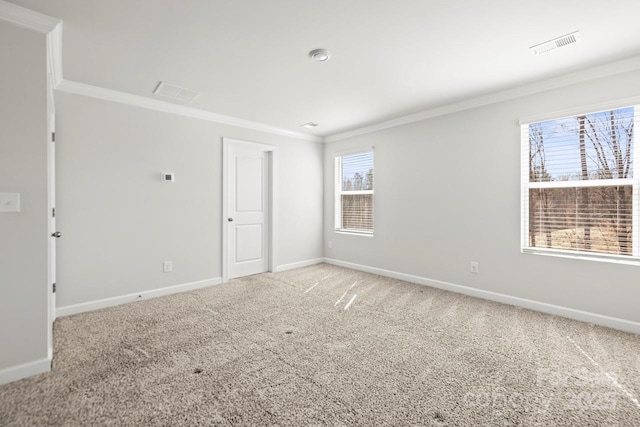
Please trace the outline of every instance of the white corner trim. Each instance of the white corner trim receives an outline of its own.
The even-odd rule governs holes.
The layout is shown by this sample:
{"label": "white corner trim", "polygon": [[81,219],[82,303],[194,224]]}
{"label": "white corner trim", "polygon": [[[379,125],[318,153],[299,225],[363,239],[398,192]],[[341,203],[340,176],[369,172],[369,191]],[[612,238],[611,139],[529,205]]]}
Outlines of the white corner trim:
{"label": "white corner trim", "polygon": [[136,301],[184,292],[221,284],[223,280],[219,277],[200,281],[182,284],[135,293],[82,303],[60,307],[56,309],[57,318],[90,311]]}
{"label": "white corner trim", "polygon": [[47,58],[49,62],[49,71],[51,75],[52,88],[56,87],[63,81],[62,44],[63,23],[61,22],[47,34]]}
{"label": "white corner trim", "polygon": [[67,80],[62,80],[55,90],[129,105],[213,122],[248,129],[309,141],[314,142],[323,142],[323,137],[288,130],[269,125],[220,114],[176,104],[161,100],[127,93],[105,88]]}
{"label": "white corner trim", "polygon": [[48,16],[8,2],[4,0],[0,0],[0,20],[31,30],[44,34],[47,34],[58,26],[62,21],[58,19]]}
{"label": "white corner trim", "polygon": [[432,287],[488,300],[564,317],[584,322],[591,323],[633,333],[640,334],[640,323],[632,321],[574,309],[494,292],[427,278],[397,272],[328,258],[324,258],[326,263],[366,272],[418,284]]}
{"label": "white corner trim", "polygon": [[325,137],[324,142],[333,142],[394,127],[412,123],[431,118],[509,100],[587,81],[635,70],[640,68],[640,55],[630,58],[610,63],[567,74],[557,77],[533,83],[527,84],[513,88],[474,98],[413,114]]}
{"label": "white corner trim", "polygon": [[0,384],[5,384],[25,378],[35,375],[51,371],[51,358],[43,358],[30,362],[13,366],[0,370]]}
{"label": "white corner trim", "polygon": [[324,262],[324,258],[317,258],[288,264],[280,265],[276,267],[275,272],[280,272],[298,268],[319,264]]}

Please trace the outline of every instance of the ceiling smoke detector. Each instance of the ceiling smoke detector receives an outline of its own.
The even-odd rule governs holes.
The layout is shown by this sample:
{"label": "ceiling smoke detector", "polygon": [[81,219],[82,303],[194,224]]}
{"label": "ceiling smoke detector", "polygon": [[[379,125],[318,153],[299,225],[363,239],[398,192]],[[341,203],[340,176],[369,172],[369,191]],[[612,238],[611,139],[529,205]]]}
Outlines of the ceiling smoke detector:
{"label": "ceiling smoke detector", "polygon": [[574,44],[581,40],[581,36],[579,31],[574,32],[543,43],[530,47],[530,51],[535,55],[539,55],[554,50]]}
{"label": "ceiling smoke detector", "polygon": [[168,98],[187,102],[191,102],[195,100],[201,93],[196,91],[175,85],[169,84],[161,81],[153,92],[154,94]]}
{"label": "ceiling smoke detector", "polygon": [[314,128],[318,126],[318,124],[313,122],[309,122],[302,125],[301,126],[301,127],[306,128]]}
{"label": "ceiling smoke detector", "polygon": [[324,49],[315,49],[309,52],[309,56],[313,61],[318,62],[326,62],[331,57],[331,53],[328,50]]}

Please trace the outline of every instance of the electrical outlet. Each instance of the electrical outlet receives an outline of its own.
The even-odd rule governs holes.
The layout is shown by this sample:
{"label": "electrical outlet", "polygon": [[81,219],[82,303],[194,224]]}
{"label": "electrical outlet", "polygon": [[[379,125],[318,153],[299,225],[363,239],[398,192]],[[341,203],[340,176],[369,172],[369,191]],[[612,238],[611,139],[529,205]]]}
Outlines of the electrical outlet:
{"label": "electrical outlet", "polygon": [[163,269],[164,273],[172,272],[172,261],[165,261],[163,265]]}
{"label": "electrical outlet", "polygon": [[477,262],[473,262],[473,260],[470,264],[470,272],[476,274],[480,273],[479,272],[479,263]]}
{"label": "electrical outlet", "polygon": [[333,244],[332,241],[328,241],[328,248],[331,249],[333,248]]}

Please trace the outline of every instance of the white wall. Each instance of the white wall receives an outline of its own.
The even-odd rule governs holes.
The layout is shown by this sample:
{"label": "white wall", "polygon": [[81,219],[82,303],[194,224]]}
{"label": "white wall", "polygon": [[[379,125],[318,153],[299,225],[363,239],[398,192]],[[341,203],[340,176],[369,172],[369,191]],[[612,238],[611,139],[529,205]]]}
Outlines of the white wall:
{"label": "white wall", "polygon": [[[323,146],[318,144],[71,94],[56,92],[57,148],[57,195],[58,227],[64,236],[58,241],[58,277],[57,306],[63,307],[150,290],[221,277],[222,183],[222,136],[274,145],[278,147],[278,266],[322,257],[322,176]],[[160,172],[175,172],[176,183],[160,183]],[[173,273],[162,273],[162,263],[173,260]]]}
{"label": "white wall", "polygon": [[[456,284],[632,321],[640,322],[640,267],[533,255],[520,253],[520,135],[519,118],[585,105],[640,95],[640,70],[409,124],[327,144],[325,150],[324,173],[325,204],[324,219],[325,257]],[[375,235],[371,237],[335,234],[333,221],[334,197],[333,156],[336,151],[375,145]],[[469,261],[479,261],[480,275],[469,274]],[[333,250],[327,247],[327,241],[333,241]]]}
{"label": "white wall", "polygon": [[[40,367],[47,367],[47,342],[48,320],[47,302],[48,282],[47,173],[46,41],[43,35],[0,22],[0,140],[0,192],[21,193],[21,213],[0,213],[0,374],[0,382],[12,380],[24,375],[6,370],[17,365],[41,362]],[[32,369],[26,368],[32,374],[36,372]]]}

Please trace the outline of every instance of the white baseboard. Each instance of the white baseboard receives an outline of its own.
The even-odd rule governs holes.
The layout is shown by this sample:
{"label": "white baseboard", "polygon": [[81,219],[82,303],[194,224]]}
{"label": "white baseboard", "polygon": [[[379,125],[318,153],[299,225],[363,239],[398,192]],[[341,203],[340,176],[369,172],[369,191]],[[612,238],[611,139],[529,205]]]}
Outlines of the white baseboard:
{"label": "white baseboard", "polygon": [[99,309],[141,300],[163,296],[207,287],[217,285],[222,283],[222,278],[213,278],[205,280],[145,291],[109,298],[60,307],[57,308],[56,312],[57,318],[61,317]]}
{"label": "white baseboard", "polygon": [[276,267],[275,272],[279,272],[294,269],[313,265],[318,264],[324,262],[324,258],[315,258],[317,259],[313,259],[282,265]]}
{"label": "white baseboard", "polygon": [[43,358],[34,361],[10,367],[0,370],[0,384],[5,384],[25,378],[35,375],[51,371],[51,358]]}
{"label": "white baseboard", "polygon": [[533,310],[608,327],[640,335],[640,323],[627,320],[550,304],[494,292],[441,281],[358,264],[338,260],[325,257],[324,262],[335,265],[414,283],[437,288],[458,293]]}

